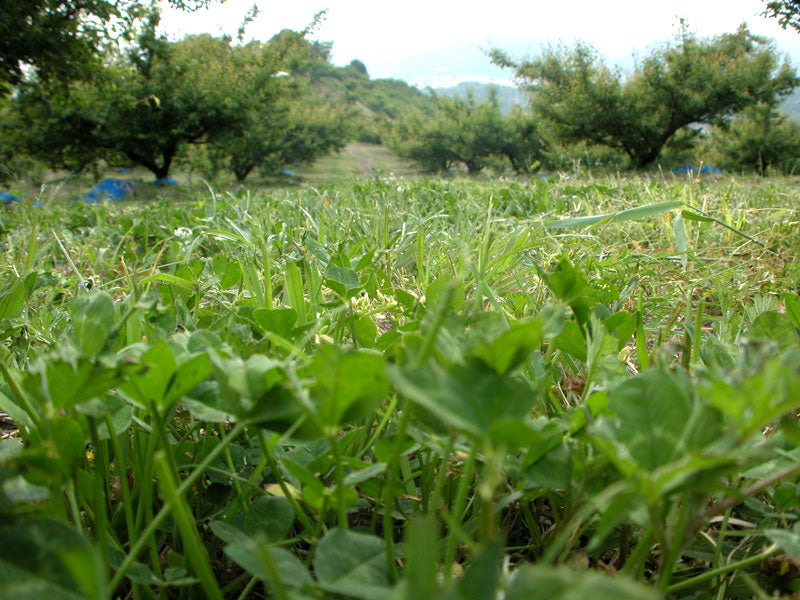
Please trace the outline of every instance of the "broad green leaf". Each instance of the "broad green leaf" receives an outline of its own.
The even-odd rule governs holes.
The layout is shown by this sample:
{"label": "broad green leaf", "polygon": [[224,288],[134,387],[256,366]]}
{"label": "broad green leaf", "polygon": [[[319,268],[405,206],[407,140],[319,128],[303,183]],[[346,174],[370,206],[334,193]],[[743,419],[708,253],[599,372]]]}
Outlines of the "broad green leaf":
{"label": "broad green leaf", "polygon": [[224,542],[229,545],[242,544],[246,544],[251,541],[251,538],[242,530],[224,521],[215,520],[209,524],[211,531]]}
{"label": "broad green leaf", "polygon": [[464,302],[464,295],[463,291],[459,289],[460,285],[459,281],[453,278],[446,276],[442,276],[433,281],[426,290],[425,294],[426,306],[430,308],[434,308],[447,297],[448,303],[448,308],[454,311],[459,311]]}
{"label": "broad green leaf", "polygon": [[603,321],[603,325],[608,333],[615,335],[617,339],[617,351],[621,350],[631,338],[636,327],[636,315],[625,311],[620,311],[611,315]]}
{"label": "broad green leaf", "polygon": [[237,261],[229,261],[224,255],[216,255],[212,261],[212,269],[214,273],[219,280],[219,289],[227,289],[236,286],[241,282],[242,276],[241,267]]}
{"label": "broad green leaf", "polygon": [[380,402],[388,391],[388,382],[386,376],[383,355],[367,350],[347,350],[331,345],[323,345],[310,364],[303,371],[304,375],[315,378],[309,389],[316,411],[315,416],[322,426],[336,426],[351,420],[367,416]]}
{"label": "broad green leaf", "polygon": [[134,362],[109,363],[91,360],[84,357],[77,357],[66,349],[61,353],[42,356],[34,362],[23,382],[23,388],[41,403],[50,402],[56,409],[67,409],[91,399],[102,396],[108,391],[120,385],[131,376],[135,376],[144,370]]}
{"label": "broad green leaf", "polygon": [[515,452],[529,447],[533,440],[539,440],[539,433],[528,423],[524,419],[508,418],[496,421],[489,430],[489,439],[493,446],[498,447],[503,446],[508,452]]}
{"label": "broad green leaf", "polygon": [[374,346],[378,330],[377,326],[371,318],[365,315],[364,317],[356,318],[353,323],[356,339],[361,346],[369,348]]}
{"label": "broad green leaf", "polygon": [[663,596],[654,588],[628,579],[623,576],[612,576],[589,570],[579,570],[566,567],[558,567],[538,565],[532,566],[525,565],[517,569],[512,576],[510,585],[506,596],[506,600],[584,600],[591,598],[614,600],[663,600]]}
{"label": "broad green leaf", "polygon": [[[197,396],[191,397],[187,396],[183,398],[182,403],[195,419],[212,423],[223,423],[237,421],[233,415],[222,410],[219,410],[208,404],[202,401],[197,399]],[[212,402],[217,398],[212,395]]]}
{"label": "broad green leaf", "polygon": [[152,405],[159,406],[167,393],[171,380],[177,368],[177,364],[171,347],[166,341],[160,340],[147,351],[140,358],[142,364],[147,366],[147,370],[143,373],[132,377],[120,388],[131,398],[148,410]]}
{"label": "broad green leaf", "polygon": [[275,574],[279,579],[281,584],[286,587],[301,587],[312,582],[311,577],[301,561],[295,556],[283,548],[273,547],[249,538],[247,540],[231,543],[225,546],[224,550],[226,555],[252,575],[265,582],[271,582],[273,572],[267,567],[270,561],[272,564]]}
{"label": "broad green leaf", "polygon": [[[197,584],[199,580],[193,577],[188,577],[185,569],[179,569],[167,568],[164,572],[164,579],[159,579],[152,571],[149,567],[140,562],[136,561],[131,566],[126,573],[126,577],[133,582],[143,585],[154,586],[163,588],[172,587],[183,587]],[[121,563],[121,559],[115,562]]]}
{"label": "broad green leaf", "polygon": [[521,476],[527,488],[544,488],[554,490],[562,490],[567,489],[572,478],[573,465],[570,447],[566,442],[561,442],[534,462],[525,461],[529,465],[522,471]]}
{"label": "broad green leaf", "polygon": [[297,462],[284,457],[281,462],[282,466],[290,477],[294,485],[300,489],[304,499],[309,505],[316,509],[320,509],[327,501],[325,488],[322,483],[313,473]]}
{"label": "broad green leaf", "polygon": [[382,539],[370,534],[359,533],[336,528],[332,530],[319,541],[313,561],[314,569],[320,587],[330,592],[367,600],[380,600],[386,596],[390,584],[384,544]]}
{"label": "broad green leaf", "polygon": [[601,416],[599,430],[615,439],[632,459],[643,469],[652,471],[694,450],[700,449],[716,440],[721,431],[720,419],[716,411],[698,398],[684,374],[654,368],[626,380],[608,392],[606,410],[608,414]]}
{"label": "broad green leaf", "polygon": [[350,297],[360,286],[360,281],[358,276],[355,271],[349,268],[329,265],[324,274],[325,282],[330,288],[334,290],[340,295],[344,297]]}
{"label": "broad green leaf", "polygon": [[553,305],[545,305],[541,310],[537,316],[542,325],[542,336],[548,339],[560,335],[566,321],[566,307],[562,305],[555,306]]}
{"label": "broad green leaf", "polygon": [[297,313],[294,309],[286,308],[266,309],[268,308],[260,308],[253,311],[253,320],[266,332],[272,332],[283,337],[288,337],[297,320]]}
{"label": "broad green leaf", "polygon": [[0,527],[0,538],[7,542],[0,545],[0,598],[19,600],[40,600],[44,598],[71,600],[93,600],[105,597],[105,582],[98,568],[99,561],[86,539],[72,528],[61,522],[49,519],[24,519],[20,518],[5,522]]}
{"label": "broad green leaf", "polygon": [[536,319],[526,322],[513,324],[510,329],[494,339],[483,343],[473,349],[473,354],[494,370],[498,375],[505,375],[524,362],[533,351],[540,348],[543,340],[541,322]]}
{"label": "broad green leaf", "polygon": [[587,358],[587,351],[585,335],[579,324],[574,321],[567,321],[559,334],[552,340],[556,347],[584,363]]}
{"label": "broad green leaf", "polygon": [[586,323],[589,317],[589,313],[592,307],[596,302],[594,290],[592,290],[581,271],[574,266],[566,256],[562,256],[553,268],[548,273],[540,270],[540,274],[556,297],[571,307],[576,317],[580,323]]}
{"label": "broad green leaf", "polygon": [[69,312],[76,344],[85,356],[90,357],[95,356],[103,349],[111,334],[115,323],[116,315],[116,309],[113,301],[109,295],[104,292],[94,290],[88,293],[76,296],[69,305]]}
{"label": "broad green leaf", "polygon": [[775,311],[767,311],[758,315],[751,325],[748,336],[753,339],[761,339],[775,341],[781,349],[793,347],[797,347],[800,340],[798,336],[798,332],[794,326],[790,317],[786,314],[782,314]]}
{"label": "broad green leaf", "polygon": [[747,436],[758,431],[796,407],[800,396],[800,356],[796,352],[783,355],[771,356],[762,363],[757,371],[745,373],[736,371],[727,376],[707,374],[699,382],[699,388],[704,397],[739,426],[740,435]]}
{"label": "broad green leaf", "polygon": [[349,473],[344,479],[344,486],[353,486],[373,478],[382,473],[386,470],[387,464],[382,462],[378,462],[361,469],[355,470]]}
{"label": "broad green leaf", "polygon": [[33,428],[33,422],[28,414],[17,402],[1,392],[0,393],[0,409],[7,413],[12,420],[20,427],[24,427],[28,429]]}
{"label": "broad green leaf", "polygon": [[0,321],[17,317],[22,313],[26,300],[30,297],[36,277],[35,272],[25,277],[14,278],[4,286],[0,293]]}
{"label": "broad green leaf", "polygon": [[782,299],[786,309],[786,314],[791,320],[795,328],[800,331],[800,296],[792,293],[787,293],[783,295]]}
{"label": "broad green leaf", "polygon": [[26,447],[14,460],[28,481],[38,485],[46,485],[50,483],[64,481],[72,476],[79,463],[84,457],[85,442],[83,432],[80,426],[74,419],[66,417],[45,418],[39,422],[37,427],[30,432]]}
{"label": "broad green leaf", "polygon": [[179,401],[186,393],[209,376],[212,370],[211,363],[208,354],[202,353],[194,356],[179,365],[171,378],[165,395],[159,406],[162,410],[167,408],[175,402]]}
{"label": "broad green leaf", "polygon": [[255,538],[260,532],[271,544],[281,541],[292,527],[294,520],[294,513],[290,503],[287,499],[279,496],[263,496],[252,503],[245,518],[244,529],[247,534]]}
{"label": "broad green leaf", "polygon": [[448,428],[481,436],[487,434],[496,422],[511,418],[522,418],[527,415],[536,397],[529,387],[512,378],[501,376],[478,360],[466,365],[457,365],[447,370],[433,362],[423,367],[402,369],[395,367],[389,367],[390,376],[400,392],[432,415]]}
{"label": "broad green leaf", "polygon": [[122,391],[145,408],[155,406],[158,411],[162,412],[166,410],[211,374],[212,370],[211,362],[207,353],[202,353],[191,356],[181,348],[178,353],[181,360],[179,364],[172,347],[165,340],[160,340],[141,356],[141,361],[147,368],[143,373],[132,376],[129,381],[121,386]]}

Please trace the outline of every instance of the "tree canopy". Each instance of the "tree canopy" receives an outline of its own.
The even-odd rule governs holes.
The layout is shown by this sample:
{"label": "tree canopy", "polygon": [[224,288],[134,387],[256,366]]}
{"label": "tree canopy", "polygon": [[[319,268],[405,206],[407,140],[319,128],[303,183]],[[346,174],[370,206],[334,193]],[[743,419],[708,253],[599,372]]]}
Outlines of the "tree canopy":
{"label": "tree canopy", "polygon": [[[55,76],[61,78],[74,76],[95,60],[103,40],[129,34],[135,23],[145,17],[152,9],[151,3],[143,0],[0,0],[0,94],[21,81],[26,67],[35,71],[41,80]],[[197,10],[213,0],[168,0],[172,6],[188,10]]]}
{"label": "tree canopy", "polygon": [[18,105],[32,127],[25,137],[34,153],[54,161],[59,156],[64,167],[78,168],[100,156],[112,162],[134,163],[147,168],[159,179],[167,176],[173,160],[183,144],[197,142],[217,132],[237,126],[242,117],[242,107],[232,102],[227,90],[243,75],[235,66],[228,39],[205,35],[188,37],[174,44],[156,37],[152,28],[143,33],[137,45],[126,52],[119,52],[104,68],[96,70],[93,80],[79,80],[66,85],[49,85],[41,82],[25,86],[18,99]]}
{"label": "tree canopy", "polygon": [[[135,44],[109,55],[92,77],[65,82],[26,80],[10,102],[12,109],[3,120],[17,131],[12,142],[51,166],[79,170],[101,158],[111,165],[139,165],[151,171],[158,180],[167,177],[173,164],[190,145],[203,145],[209,149],[205,154],[217,169],[230,169],[241,182],[256,168],[272,173],[281,166],[296,162],[307,162],[346,143],[350,128],[345,114],[323,101],[312,101],[306,76],[291,73],[309,59],[311,44],[304,40],[304,32],[283,31],[267,43],[254,41],[244,45],[232,45],[230,38],[196,34],[174,43],[156,34],[158,14],[154,12]],[[21,121],[30,124],[25,128],[17,127]]]}
{"label": "tree canopy", "polygon": [[427,170],[434,172],[447,170],[460,163],[464,165],[470,174],[476,174],[490,164],[498,164],[499,159],[506,158],[516,172],[528,172],[533,164],[540,162],[544,148],[535,120],[530,114],[518,108],[505,118],[501,112],[496,90],[491,88],[488,98],[480,102],[471,94],[464,98],[457,96],[453,98],[435,96],[436,108],[432,116],[414,109],[400,119],[389,141],[390,146],[400,155],[415,160]]}
{"label": "tree canopy", "polygon": [[766,2],[765,16],[776,18],[783,28],[790,27],[800,32],[800,2],[797,0],[770,0]]}
{"label": "tree canopy", "polygon": [[547,123],[557,137],[566,142],[586,142],[604,145],[625,152],[634,167],[646,167],[654,162],[663,148],[680,131],[693,124],[718,122],[751,105],[761,102],[772,104],[798,84],[798,77],[788,64],[779,60],[777,53],[769,41],[752,34],[742,25],[736,32],[709,39],[701,39],[684,32],[677,43],[665,44],[638,62],[632,73],[625,75],[621,69],[608,67],[594,49],[582,42],[570,47],[551,47],[529,60],[515,61],[500,50],[490,53],[497,64],[514,68],[518,78],[531,94],[533,110]]}

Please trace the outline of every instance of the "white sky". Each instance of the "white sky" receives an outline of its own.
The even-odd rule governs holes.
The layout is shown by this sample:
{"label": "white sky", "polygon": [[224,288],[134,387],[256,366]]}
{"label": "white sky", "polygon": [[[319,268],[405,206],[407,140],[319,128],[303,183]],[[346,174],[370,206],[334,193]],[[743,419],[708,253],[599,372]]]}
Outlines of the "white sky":
{"label": "white sky", "polygon": [[633,52],[643,53],[651,45],[671,39],[677,32],[679,17],[686,18],[691,30],[704,37],[734,30],[745,20],[754,33],[774,38],[779,49],[789,55],[795,66],[800,66],[800,32],[782,30],[775,21],[760,17],[764,4],[761,0],[674,0],[665,2],[624,0],[577,0],[557,2],[538,0],[411,0],[388,2],[381,0],[228,0],[196,13],[185,13],[167,9],[163,13],[162,27],[171,36],[177,38],[189,33],[236,34],[244,16],[255,2],[259,8],[259,17],[247,28],[247,39],[268,39],[283,28],[302,29],[311,21],[315,13],[327,8],[327,17],[312,38],[333,43],[333,63],[346,64],[356,58],[365,63],[371,76],[400,78],[414,84],[438,87],[471,80],[507,82],[513,74],[491,65],[481,48],[500,47],[517,56],[529,54],[545,43],[562,41],[568,43],[581,39],[592,44],[613,63],[630,64]]}

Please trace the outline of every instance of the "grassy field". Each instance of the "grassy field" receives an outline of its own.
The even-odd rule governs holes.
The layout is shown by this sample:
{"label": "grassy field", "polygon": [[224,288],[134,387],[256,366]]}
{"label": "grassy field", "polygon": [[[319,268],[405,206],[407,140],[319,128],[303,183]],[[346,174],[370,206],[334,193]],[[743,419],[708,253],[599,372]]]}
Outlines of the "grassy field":
{"label": "grassy field", "polygon": [[128,203],[84,205],[53,195],[41,207],[25,201],[0,210],[0,370],[0,433],[0,598],[205,598],[508,599],[701,599],[793,597],[800,589],[800,425],[800,192],[795,181],[566,176],[520,182],[404,179],[392,158],[367,164],[352,147],[331,170],[369,175],[324,185],[257,191],[170,190]]}
{"label": "grassy field", "polygon": [[64,172],[46,172],[28,180],[10,182],[0,186],[0,192],[7,192],[31,202],[63,202],[82,201],[86,195],[100,180],[110,178],[133,183],[132,199],[147,202],[163,197],[179,201],[194,201],[198,194],[205,194],[210,186],[221,193],[228,191],[240,192],[244,188],[255,190],[272,190],[312,185],[316,186],[348,181],[355,178],[414,178],[422,176],[422,171],[410,161],[400,158],[386,147],[374,144],[352,143],[344,147],[341,151],[319,159],[314,164],[293,166],[289,169],[290,175],[264,176],[256,171],[250,175],[244,185],[236,181],[232,174],[222,172],[214,179],[208,180],[202,173],[190,171],[186,164],[179,163],[171,172],[171,177],[180,185],[165,187],[151,185],[154,179],[153,174],[143,168],[123,169],[101,165],[94,171],[88,170],[77,175]]}

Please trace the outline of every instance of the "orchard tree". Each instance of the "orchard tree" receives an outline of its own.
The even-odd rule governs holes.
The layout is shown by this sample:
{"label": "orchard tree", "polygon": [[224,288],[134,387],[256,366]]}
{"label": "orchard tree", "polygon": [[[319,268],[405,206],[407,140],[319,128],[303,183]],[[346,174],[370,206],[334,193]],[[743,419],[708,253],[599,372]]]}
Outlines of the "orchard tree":
{"label": "orchard tree", "polygon": [[664,45],[639,62],[631,74],[625,77],[620,69],[610,69],[590,46],[579,43],[572,47],[551,47],[532,59],[515,61],[500,50],[490,53],[497,64],[514,68],[518,78],[530,93],[533,111],[545,120],[558,139],[566,143],[585,142],[603,145],[623,151],[635,167],[645,167],[656,161],[662,149],[680,131],[692,124],[721,122],[742,109],[760,102],[772,104],[798,84],[798,77],[788,64],[779,60],[776,50],[768,40],[753,35],[742,25],[737,32],[703,40],[684,32],[678,43]]}
{"label": "orchard tree", "polygon": [[[251,98],[243,98],[230,93],[251,76],[236,61],[228,38],[215,38],[208,35],[190,36],[178,42],[170,42],[155,35],[155,16],[134,47],[118,53],[89,80],[75,81],[66,86],[32,82],[26,84],[16,101],[30,126],[26,136],[30,148],[35,154],[76,170],[101,157],[112,163],[133,163],[148,168],[158,180],[167,176],[174,159],[185,144],[204,143],[229,130],[241,130],[246,122],[245,113],[249,104],[267,98],[267,94]],[[272,88],[273,70],[262,64],[263,68],[258,74],[264,89]]]}
{"label": "orchard tree", "polygon": [[[40,80],[55,78],[71,78],[80,74],[86,67],[97,63],[103,41],[130,33],[138,21],[146,17],[153,3],[142,0],[0,0],[0,93],[6,92],[10,87],[18,84],[23,80],[26,67],[32,69]],[[172,6],[189,10],[195,10],[207,4],[210,0],[169,0]]]}
{"label": "orchard tree", "polygon": [[478,103],[473,95],[452,98],[436,96],[436,109],[432,117],[418,110],[410,113],[401,119],[389,139],[389,145],[400,155],[416,161],[430,172],[445,171],[460,163],[466,166],[469,173],[476,174],[490,164],[497,164],[505,158],[516,172],[525,173],[535,170],[542,161],[546,144],[539,129],[536,117],[528,111],[516,108],[507,116],[502,116],[496,90],[490,89],[489,98]]}
{"label": "orchard tree", "polygon": [[529,173],[538,169],[545,160],[548,144],[541,130],[538,120],[534,114],[516,105],[512,110],[510,114],[503,119],[503,136],[498,152],[507,158],[512,168],[518,173]]}
{"label": "orchard tree", "polygon": [[800,167],[800,125],[789,119],[772,106],[763,104],[750,107],[739,114],[726,126],[714,129],[710,134],[707,143],[714,164],[731,171],[756,171],[763,176],[774,170],[785,173],[796,173]]}
{"label": "orchard tree", "polygon": [[504,121],[495,89],[486,100],[478,103],[472,94],[466,98],[437,96],[436,110],[432,118],[417,112],[402,119],[390,142],[400,155],[416,161],[429,171],[441,171],[449,169],[458,163],[463,163],[471,174],[479,173],[487,164],[489,157],[502,154],[505,141]]}
{"label": "orchard tree", "polygon": [[308,90],[300,89],[266,104],[254,103],[247,108],[247,119],[241,128],[227,130],[215,138],[211,146],[211,153],[216,166],[226,168],[233,172],[238,182],[242,182],[256,169],[267,175],[275,174],[283,166],[294,164],[308,164],[320,157],[343,148],[351,136],[350,115],[330,103],[314,100]]}
{"label": "orchard tree", "polygon": [[[309,163],[329,152],[343,147],[349,139],[351,115],[324,100],[315,98],[306,73],[307,62],[322,61],[315,48],[330,48],[328,44],[310,43],[304,37],[307,31],[299,32],[284,30],[272,38],[268,43],[252,42],[245,46],[232,49],[238,83],[226,89],[230,101],[240,108],[238,116],[240,120],[236,127],[229,127],[215,134],[211,139],[209,153],[217,169],[224,168],[233,172],[239,182],[243,181],[256,169],[268,175],[276,173],[280,167],[297,163]],[[275,70],[279,67],[283,70],[276,74]]]}

